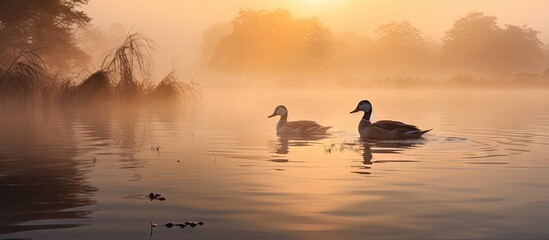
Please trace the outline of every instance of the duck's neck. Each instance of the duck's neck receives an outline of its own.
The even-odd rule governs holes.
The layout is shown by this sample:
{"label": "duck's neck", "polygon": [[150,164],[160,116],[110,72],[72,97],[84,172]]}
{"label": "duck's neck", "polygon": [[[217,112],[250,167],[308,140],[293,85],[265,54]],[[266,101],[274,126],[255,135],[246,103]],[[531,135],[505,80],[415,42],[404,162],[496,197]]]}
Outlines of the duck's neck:
{"label": "duck's neck", "polygon": [[281,130],[280,129],[287,123],[287,114],[283,114],[285,115],[281,115],[280,120],[279,120],[277,125],[276,128],[277,132]]}
{"label": "duck's neck", "polygon": [[364,116],[363,114],[362,120],[370,121],[370,119],[372,112],[370,111],[368,112],[364,112]]}
{"label": "duck's neck", "polygon": [[360,120],[358,128],[358,131],[361,137],[363,137],[365,134],[366,129],[371,125],[370,119],[371,115],[371,112],[365,112],[363,118]]}

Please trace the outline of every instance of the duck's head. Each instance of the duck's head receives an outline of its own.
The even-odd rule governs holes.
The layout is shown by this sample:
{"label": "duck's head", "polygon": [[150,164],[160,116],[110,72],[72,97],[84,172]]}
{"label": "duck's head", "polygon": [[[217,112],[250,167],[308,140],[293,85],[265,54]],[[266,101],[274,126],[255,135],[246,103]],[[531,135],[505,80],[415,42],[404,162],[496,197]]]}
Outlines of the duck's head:
{"label": "duck's head", "polygon": [[371,103],[367,100],[363,100],[359,102],[355,110],[354,110],[349,113],[355,113],[361,111],[367,112],[365,113],[371,112],[372,108],[372,107]]}
{"label": "duck's head", "polygon": [[270,118],[278,115],[281,116],[287,115],[288,111],[286,107],[282,105],[280,105],[276,107],[272,115],[268,116],[268,118]]}

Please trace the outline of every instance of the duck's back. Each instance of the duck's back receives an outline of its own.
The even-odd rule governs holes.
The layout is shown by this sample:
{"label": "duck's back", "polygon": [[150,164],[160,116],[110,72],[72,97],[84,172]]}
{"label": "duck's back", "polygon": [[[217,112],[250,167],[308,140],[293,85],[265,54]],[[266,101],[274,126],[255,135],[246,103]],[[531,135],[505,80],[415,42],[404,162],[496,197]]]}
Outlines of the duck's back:
{"label": "duck's back", "polygon": [[370,139],[382,139],[380,140],[403,139],[418,138],[425,133],[430,130],[422,131],[414,125],[406,124],[401,122],[389,120],[381,120],[370,125],[366,126],[359,127],[359,132],[362,137]]}
{"label": "duck's back", "polygon": [[302,121],[292,121],[283,123],[279,128],[277,125],[277,127],[279,133],[295,134],[325,134],[328,129],[331,128],[330,126],[326,127],[320,125],[314,121],[304,120],[300,120]]}
{"label": "duck's back", "polygon": [[383,129],[389,131],[400,130],[404,132],[411,131],[419,130],[416,126],[408,124],[403,123],[398,121],[386,120],[381,120],[374,123],[372,123],[371,127],[375,127]]}

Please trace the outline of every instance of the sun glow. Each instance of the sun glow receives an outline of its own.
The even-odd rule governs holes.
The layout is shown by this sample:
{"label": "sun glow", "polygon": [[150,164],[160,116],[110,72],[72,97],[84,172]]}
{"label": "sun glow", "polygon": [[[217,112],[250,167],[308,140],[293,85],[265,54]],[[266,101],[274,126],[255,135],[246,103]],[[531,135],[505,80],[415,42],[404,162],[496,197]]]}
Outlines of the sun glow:
{"label": "sun glow", "polygon": [[331,0],[301,0],[302,5],[305,7],[314,7],[312,8],[319,7],[325,7],[332,4],[329,3],[334,3],[337,1]]}
{"label": "sun glow", "polygon": [[329,0],[301,0],[304,2],[308,4],[321,4],[331,1]]}
{"label": "sun glow", "polygon": [[338,8],[342,6],[342,1],[330,0],[301,0],[297,1],[291,1],[291,4],[294,8],[294,12],[298,14],[303,14],[301,15],[308,16],[313,15],[318,17],[324,13],[331,11],[335,8]]}

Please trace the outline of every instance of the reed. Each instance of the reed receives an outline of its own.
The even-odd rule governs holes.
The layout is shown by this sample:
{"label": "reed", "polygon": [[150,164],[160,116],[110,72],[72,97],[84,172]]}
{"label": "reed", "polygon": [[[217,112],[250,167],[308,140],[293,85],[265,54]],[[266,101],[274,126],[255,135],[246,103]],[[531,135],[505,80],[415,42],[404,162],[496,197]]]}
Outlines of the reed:
{"label": "reed", "polygon": [[113,92],[113,86],[109,77],[108,72],[103,70],[99,70],[89,76],[79,85],[74,88],[74,95],[80,103],[96,103],[110,100],[112,96]]}
{"label": "reed", "polygon": [[179,81],[176,74],[172,71],[159,82],[152,90],[149,95],[151,100],[155,104],[160,104],[166,106],[180,106],[183,102],[187,102],[199,99],[201,98],[199,86],[193,81],[186,83]]}
{"label": "reed", "polygon": [[[113,75],[116,94],[119,96],[122,101],[132,101],[138,99],[144,94],[148,84],[144,81],[150,78],[154,64],[152,59],[152,55],[154,51],[155,43],[144,35],[140,33],[134,33],[128,35],[121,46],[107,53],[103,60],[101,70]],[[141,82],[136,78],[141,77]]]}
{"label": "reed", "polygon": [[27,107],[34,102],[41,93],[47,79],[46,68],[42,58],[32,51],[25,50],[18,53],[14,52],[13,51],[14,59],[6,64],[0,64],[0,101],[2,105],[11,104],[15,105],[22,104]]}
{"label": "reed", "polygon": [[154,105],[179,106],[184,102],[188,102],[201,97],[199,86],[193,81],[186,83],[178,80],[175,73],[171,72],[156,85],[150,80],[151,72],[154,66],[152,55],[154,51],[156,44],[141,33],[133,33],[128,35],[122,45],[106,53],[103,58],[100,69],[88,75],[82,81],[75,75],[64,78],[48,73],[45,65],[40,56],[31,51],[14,52],[13,60],[5,64],[0,64],[0,105],[14,105],[19,102],[27,106],[37,103],[41,100],[44,109],[49,109],[50,104],[57,103],[65,107],[69,106],[80,107],[84,105],[106,106],[112,103],[121,104],[144,103],[143,105],[153,104]]}
{"label": "reed", "polygon": [[66,78],[57,82],[56,86],[54,89],[56,90],[54,94],[58,104],[60,105],[64,105],[65,106],[73,104],[76,98],[76,90],[79,86],[73,81],[75,77],[74,76],[70,76]]}

